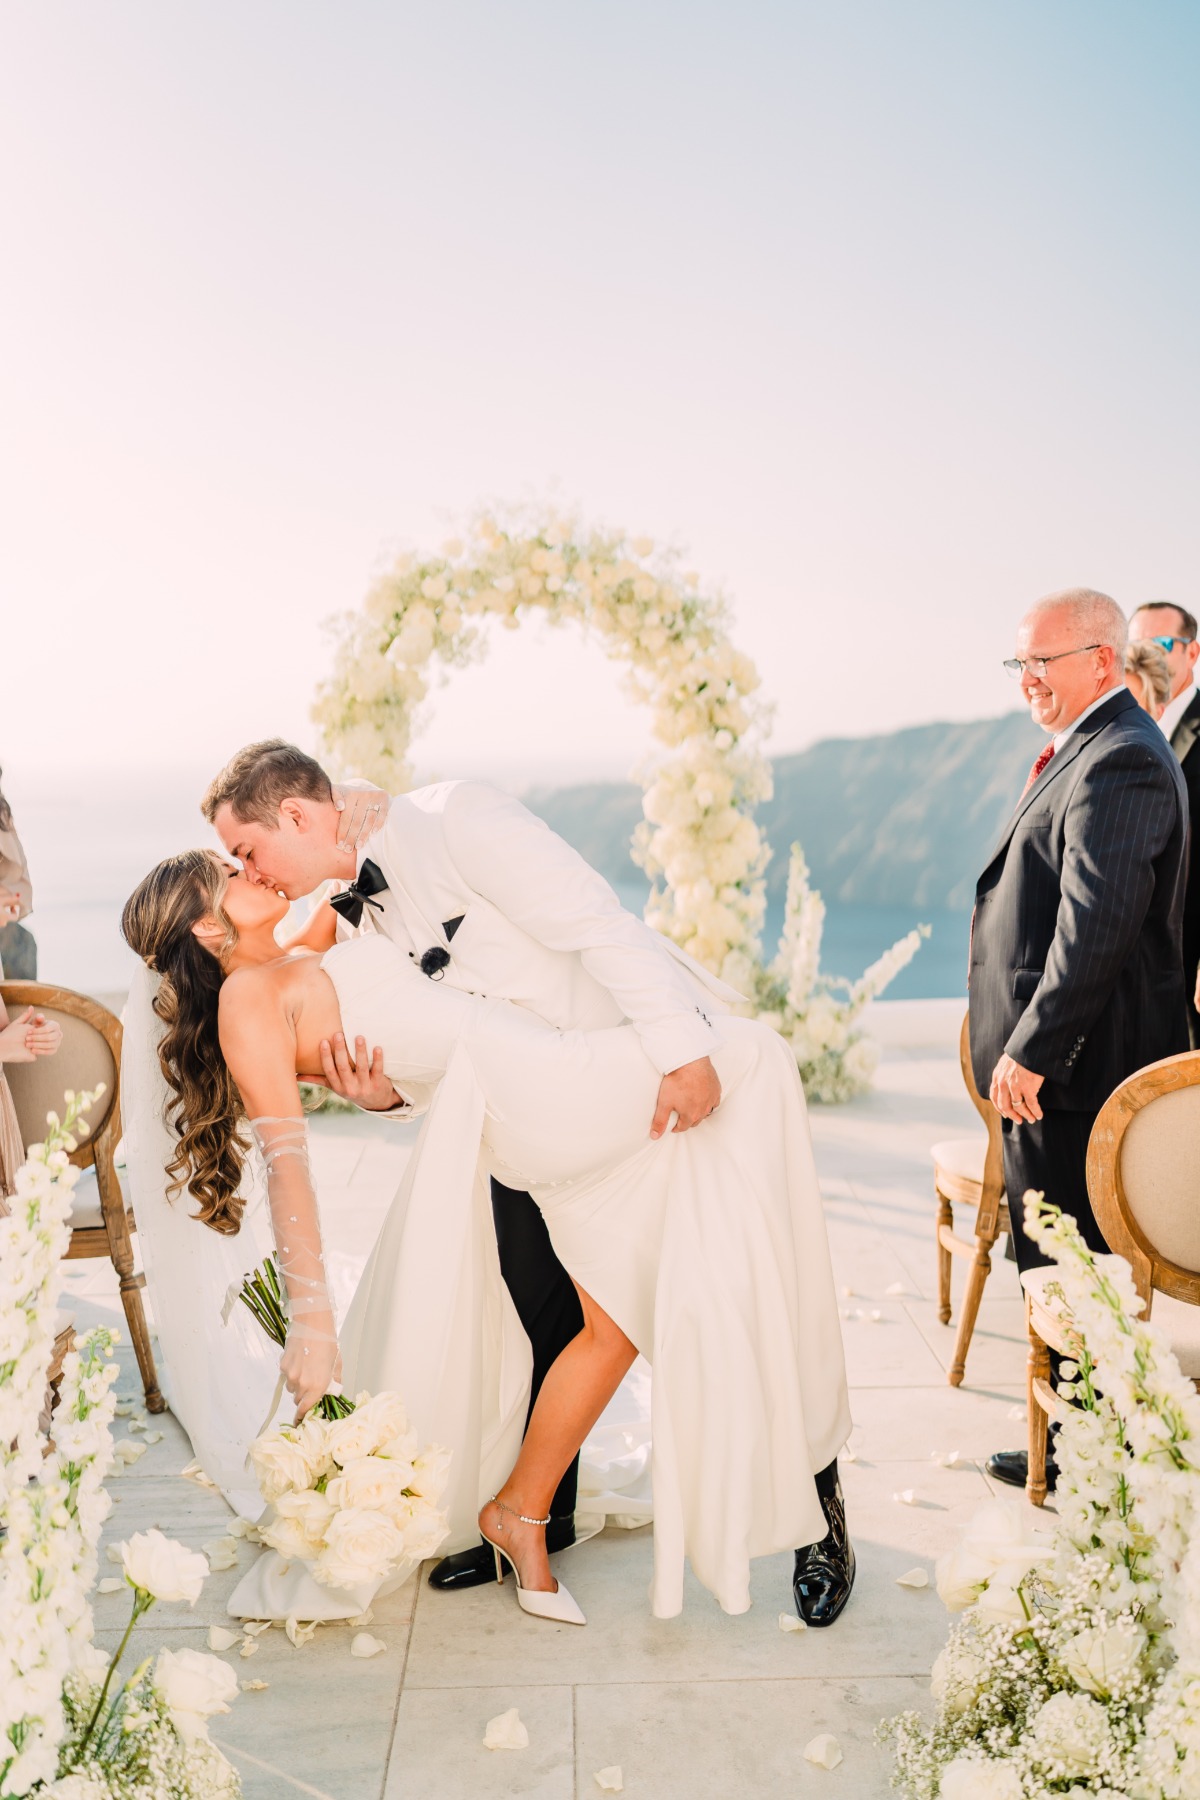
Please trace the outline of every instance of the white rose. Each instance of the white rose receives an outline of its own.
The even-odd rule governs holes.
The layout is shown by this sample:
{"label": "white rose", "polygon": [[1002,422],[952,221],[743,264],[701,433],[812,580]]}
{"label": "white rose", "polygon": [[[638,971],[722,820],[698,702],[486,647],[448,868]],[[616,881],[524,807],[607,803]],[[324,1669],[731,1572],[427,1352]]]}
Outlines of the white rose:
{"label": "white rose", "polygon": [[210,1569],[205,1557],[168,1538],[156,1527],[144,1533],[138,1533],[119,1546],[124,1574],[131,1584],[161,1601],[185,1601],[194,1605]]}
{"label": "white rose", "polygon": [[1020,1777],[1012,1763],[987,1761],[959,1756],[942,1770],[939,1789],[939,1800],[1023,1800],[1024,1789]]}
{"label": "white rose", "polygon": [[393,1518],[405,1503],[405,1490],[410,1484],[413,1474],[412,1464],[404,1459],[396,1460],[371,1455],[347,1461],[340,1475],[329,1482],[326,1490],[333,1509],[363,1509],[381,1512]]}
{"label": "white rose", "polygon": [[326,1547],[313,1566],[313,1577],[325,1586],[351,1587],[383,1578],[406,1553],[406,1538],[393,1522],[382,1513],[352,1508],[336,1514],[326,1532]]}
{"label": "white rose", "polygon": [[327,1435],[332,1429],[319,1420],[311,1418],[298,1427],[282,1427],[263,1435],[251,1445],[250,1455],[260,1490],[267,1501],[274,1501],[289,1490],[310,1488],[329,1465]]}
{"label": "white rose", "polygon": [[1061,1764],[1061,1772],[1069,1776],[1086,1775],[1096,1771],[1109,1736],[1107,1711],[1097,1700],[1086,1694],[1073,1694],[1063,1691],[1052,1695],[1037,1712],[1032,1723],[1032,1734],[1040,1760]]}
{"label": "white rose", "polygon": [[1019,1591],[1019,1586],[997,1575],[989,1581],[976,1601],[976,1612],[980,1620],[987,1624],[1023,1624],[1028,1620],[1028,1615]]}
{"label": "white rose", "polygon": [[311,1489],[280,1495],[274,1503],[273,1514],[258,1527],[263,1540],[286,1560],[310,1560],[321,1552],[325,1530],[335,1513],[335,1506],[327,1496]]}
{"label": "white rose", "polygon": [[371,1397],[361,1397],[354,1411],[344,1419],[333,1422],[328,1428],[327,1439],[328,1451],[336,1463],[343,1466],[348,1462],[371,1454],[390,1441],[406,1433],[409,1429],[406,1410],[400,1396],[393,1392],[383,1391]]}
{"label": "white rose", "polygon": [[173,1724],[181,1736],[189,1740],[207,1738],[207,1721],[213,1715],[227,1712],[238,1691],[238,1681],[233,1669],[216,1657],[189,1649],[173,1652],[164,1648],[159,1654],[152,1677],[153,1685],[167,1707]]}
{"label": "white rose", "polygon": [[963,1640],[944,1647],[935,1660],[931,1674],[931,1694],[950,1716],[957,1717],[970,1709],[987,1681],[989,1670],[988,1661],[976,1647]]}
{"label": "white rose", "polygon": [[1106,1631],[1093,1627],[1077,1633],[1061,1656],[1063,1666],[1079,1686],[1102,1698],[1118,1694],[1136,1685],[1146,1644],[1145,1634],[1139,1626],[1131,1629],[1115,1627]]}

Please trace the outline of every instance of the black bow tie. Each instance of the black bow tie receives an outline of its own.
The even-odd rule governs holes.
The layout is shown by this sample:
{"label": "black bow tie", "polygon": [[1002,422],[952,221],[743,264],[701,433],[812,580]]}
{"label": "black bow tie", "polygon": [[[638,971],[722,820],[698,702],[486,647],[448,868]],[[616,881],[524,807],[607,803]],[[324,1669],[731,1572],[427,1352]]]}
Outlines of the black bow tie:
{"label": "black bow tie", "polygon": [[362,918],[364,903],[382,912],[383,906],[371,896],[387,890],[388,884],[381,870],[372,860],[365,859],[356,880],[344,891],[330,897],[330,903],[334,910],[352,926],[357,926]]}

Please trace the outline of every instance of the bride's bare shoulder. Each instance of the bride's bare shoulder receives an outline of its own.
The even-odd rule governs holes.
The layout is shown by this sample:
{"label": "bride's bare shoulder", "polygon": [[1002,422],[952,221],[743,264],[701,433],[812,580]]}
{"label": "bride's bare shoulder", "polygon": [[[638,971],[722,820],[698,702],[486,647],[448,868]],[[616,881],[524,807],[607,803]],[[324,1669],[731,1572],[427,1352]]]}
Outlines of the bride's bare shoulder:
{"label": "bride's bare shoulder", "polygon": [[252,1019],[262,1019],[278,1013],[287,1013],[319,968],[319,956],[296,955],[265,964],[246,966],[232,972],[223,980],[219,997],[219,1019],[222,1029]]}

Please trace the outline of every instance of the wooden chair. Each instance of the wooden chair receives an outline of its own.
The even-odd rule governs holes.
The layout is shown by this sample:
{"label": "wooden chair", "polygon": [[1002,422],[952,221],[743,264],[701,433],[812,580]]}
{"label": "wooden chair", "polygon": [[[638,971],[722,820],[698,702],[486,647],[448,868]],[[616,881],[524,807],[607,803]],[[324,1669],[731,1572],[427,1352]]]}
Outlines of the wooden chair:
{"label": "wooden chair", "polygon": [[148,1410],[161,1413],[167,1404],[159,1389],[142,1299],[145,1275],[135,1271],[131,1235],[136,1225],[120,1184],[113,1157],[121,1134],[119,1092],[122,1029],[119,1020],[98,1002],[67,989],[35,982],[0,982],[0,993],[11,1016],[32,1005],[62,1026],[63,1042],[55,1056],[5,1066],[24,1143],[42,1140],[47,1111],[64,1112],[64,1090],[86,1091],[104,1081],[105,1092],[86,1117],[91,1131],[69,1158],[82,1172],[74,1191],[68,1259],[109,1256],[117,1272],[122,1304],[138,1363]]}
{"label": "wooden chair", "polygon": [[[991,1263],[990,1253],[1000,1233],[1009,1230],[1009,1217],[1004,1192],[1001,1119],[993,1105],[978,1093],[971,1066],[969,1046],[969,1017],[964,1017],[960,1038],[960,1065],[967,1092],[986,1129],[986,1135],[937,1143],[932,1150],[937,1217],[939,1320],[944,1324],[951,1320],[951,1264],[954,1255],[972,1259],[963,1298],[953,1361],[948,1372],[949,1384],[957,1386],[963,1382],[967,1355]],[[973,1243],[955,1233],[953,1211],[954,1204],[975,1208],[975,1235]]]}
{"label": "wooden chair", "polygon": [[[1150,1064],[1120,1084],[1101,1110],[1089,1139],[1086,1180],[1095,1217],[1113,1256],[1107,1260],[1128,1262],[1146,1315],[1165,1331],[1183,1373],[1200,1389],[1200,1210],[1196,1204],[1196,1170],[1200,1157],[1200,1052],[1190,1052]],[[1047,1290],[1057,1274],[1057,1265],[1028,1271],[1023,1277],[1030,1348],[1028,1368],[1029,1416],[1027,1496],[1034,1505],[1044,1505],[1048,1420],[1065,1418],[1068,1406],[1050,1386],[1050,1350],[1070,1355],[1070,1321]]]}

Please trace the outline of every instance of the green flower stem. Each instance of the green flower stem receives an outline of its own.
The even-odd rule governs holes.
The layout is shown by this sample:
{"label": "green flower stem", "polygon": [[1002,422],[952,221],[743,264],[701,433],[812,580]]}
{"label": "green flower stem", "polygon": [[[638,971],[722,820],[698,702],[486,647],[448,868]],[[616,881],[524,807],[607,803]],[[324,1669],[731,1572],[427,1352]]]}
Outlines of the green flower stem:
{"label": "green flower stem", "polygon": [[89,1742],[108,1695],[114,1673],[124,1652],[136,1622],[154,1604],[154,1597],[145,1590],[135,1587],[131,1616],[120,1644],[110,1662],[101,1691],[90,1719],[76,1752],[71,1767],[77,1766]]}

